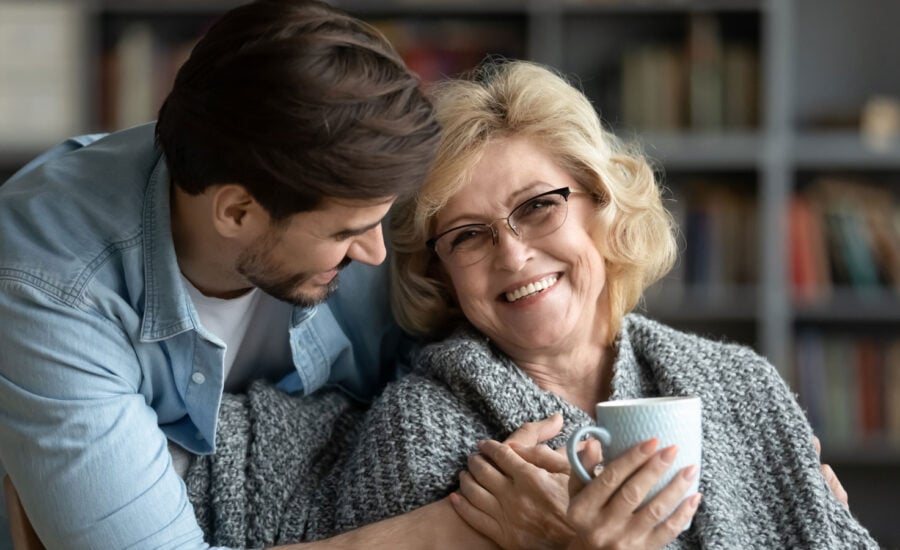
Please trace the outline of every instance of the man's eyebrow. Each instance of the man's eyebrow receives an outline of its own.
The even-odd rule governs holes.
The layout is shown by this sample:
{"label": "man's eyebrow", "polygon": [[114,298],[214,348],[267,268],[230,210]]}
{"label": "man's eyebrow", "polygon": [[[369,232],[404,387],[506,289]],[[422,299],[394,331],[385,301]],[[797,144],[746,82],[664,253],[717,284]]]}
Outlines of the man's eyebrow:
{"label": "man's eyebrow", "polygon": [[366,233],[382,223],[382,219],[361,228],[344,229],[331,235],[332,238],[341,240],[361,235]]}

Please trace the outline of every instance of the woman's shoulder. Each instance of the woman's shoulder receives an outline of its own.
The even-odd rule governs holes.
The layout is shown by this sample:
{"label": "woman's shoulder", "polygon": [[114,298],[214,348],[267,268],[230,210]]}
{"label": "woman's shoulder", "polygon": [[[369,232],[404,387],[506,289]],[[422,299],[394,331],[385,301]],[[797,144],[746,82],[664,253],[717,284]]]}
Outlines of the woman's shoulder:
{"label": "woman's shoulder", "polygon": [[629,314],[623,321],[620,339],[627,339],[629,345],[633,347],[635,354],[646,360],[675,369],[683,373],[694,372],[706,378],[721,380],[748,381],[761,379],[780,379],[777,369],[764,357],[747,345],[726,340],[718,340],[698,334],[683,331],[638,314]]}
{"label": "woman's shoulder", "polygon": [[442,361],[448,358],[471,357],[483,360],[493,354],[489,339],[469,324],[463,323],[451,333],[442,339],[431,342],[421,348],[414,359],[414,367]]}

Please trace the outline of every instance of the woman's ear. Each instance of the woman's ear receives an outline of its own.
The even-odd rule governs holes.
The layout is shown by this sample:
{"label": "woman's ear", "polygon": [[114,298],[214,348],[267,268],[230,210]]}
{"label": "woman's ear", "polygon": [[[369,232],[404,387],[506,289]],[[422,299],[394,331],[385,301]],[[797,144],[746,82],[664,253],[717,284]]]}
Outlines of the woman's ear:
{"label": "woman's ear", "polygon": [[252,238],[264,232],[270,221],[270,217],[264,208],[255,199],[244,186],[235,183],[219,185],[214,189],[211,203],[213,224],[217,232],[224,237],[241,239]]}

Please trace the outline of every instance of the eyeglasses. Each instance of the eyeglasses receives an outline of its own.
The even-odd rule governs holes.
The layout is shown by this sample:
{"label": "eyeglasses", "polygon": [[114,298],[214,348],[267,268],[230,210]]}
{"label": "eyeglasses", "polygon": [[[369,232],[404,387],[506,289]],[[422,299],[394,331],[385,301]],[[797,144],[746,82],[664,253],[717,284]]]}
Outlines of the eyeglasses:
{"label": "eyeglasses", "polygon": [[504,222],[513,234],[522,239],[535,239],[548,235],[561,227],[567,218],[568,198],[571,194],[590,194],[564,187],[542,193],[527,200],[515,207],[507,217],[494,220],[490,223],[468,224],[452,228],[428,240],[425,244],[445,263],[459,267],[470,266],[484,259],[498,242],[499,236],[497,222]]}

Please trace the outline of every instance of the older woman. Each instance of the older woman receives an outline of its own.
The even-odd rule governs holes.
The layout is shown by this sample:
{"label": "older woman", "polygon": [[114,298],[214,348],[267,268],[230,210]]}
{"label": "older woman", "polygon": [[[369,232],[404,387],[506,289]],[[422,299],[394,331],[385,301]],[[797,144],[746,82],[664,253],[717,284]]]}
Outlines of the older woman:
{"label": "older woman", "polygon": [[[556,75],[536,65],[518,62],[486,65],[472,80],[448,82],[434,94],[444,136],[435,165],[417,200],[402,204],[392,219],[394,306],[403,327],[427,336],[453,334],[421,353],[416,374],[389,389],[378,406],[385,416],[371,418],[372,426],[390,426],[394,439],[405,441],[416,483],[429,484],[438,498],[453,489],[452,467],[461,467],[465,441],[474,434],[502,438],[518,425],[560,410],[565,418],[564,436],[589,421],[595,403],[612,399],[669,395],[696,395],[702,397],[704,426],[700,494],[685,501],[666,522],[659,523],[680,499],[695,470],[688,468],[647,506],[638,506],[676,450],[655,450],[652,440],[607,465],[592,484],[574,499],[568,518],[580,541],[590,547],[660,547],[676,537],[674,547],[847,548],[878,547],[865,530],[831,494],[821,474],[808,422],[774,367],[748,349],[687,335],[630,312],[646,287],[668,271],[676,254],[672,220],[662,205],[654,173],[642,157],[626,149],[603,127],[587,98]],[[464,474],[457,509],[475,526],[496,540],[505,538],[502,502],[513,502],[508,474],[481,461],[470,461],[472,477]],[[509,462],[496,446],[481,445],[492,458]],[[690,530],[680,530],[695,513]]]}
{"label": "older woman", "polygon": [[[443,527],[431,546],[473,548],[491,541],[503,547],[671,548],[877,548],[876,543],[832,494],[820,472],[808,423],[774,368],[747,348],[703,340],[631,313],[645,288],[669,270],[676,253],[672,223],[649,165],[603,129],[592,106],[582,94],[553,73],[532,63],[487,64],[470,80],[449,81],[433,92],[444,135],[436,162],[418,198],[400,204],[392,219],[394,306],[399,321],[407,330],[437,340],[418,354],[412,373],[389,386],[366,413],[335,392],[296,401],[258,383],[246,398],[224,403],[219,454],[194,463],[188,483],[203,526],[235,544],[316,539],[423,507],[422,528]],[[679,503],[698,471],[689,466],[644,507],[641,500],[672,463],[677,450],[646,441],[606,465],[586,488],[568,493],[568,462],[555,451],[576,428],[591,422],[595,402],[665,394],[701,396],[704,426],[700,494]],[[554,415],[544,426],[549,446],[498,443],[523,425]],[[595,443],[584,451],[598,461]],[[237,483],[222,483],[227,475],[241,476]]]}

